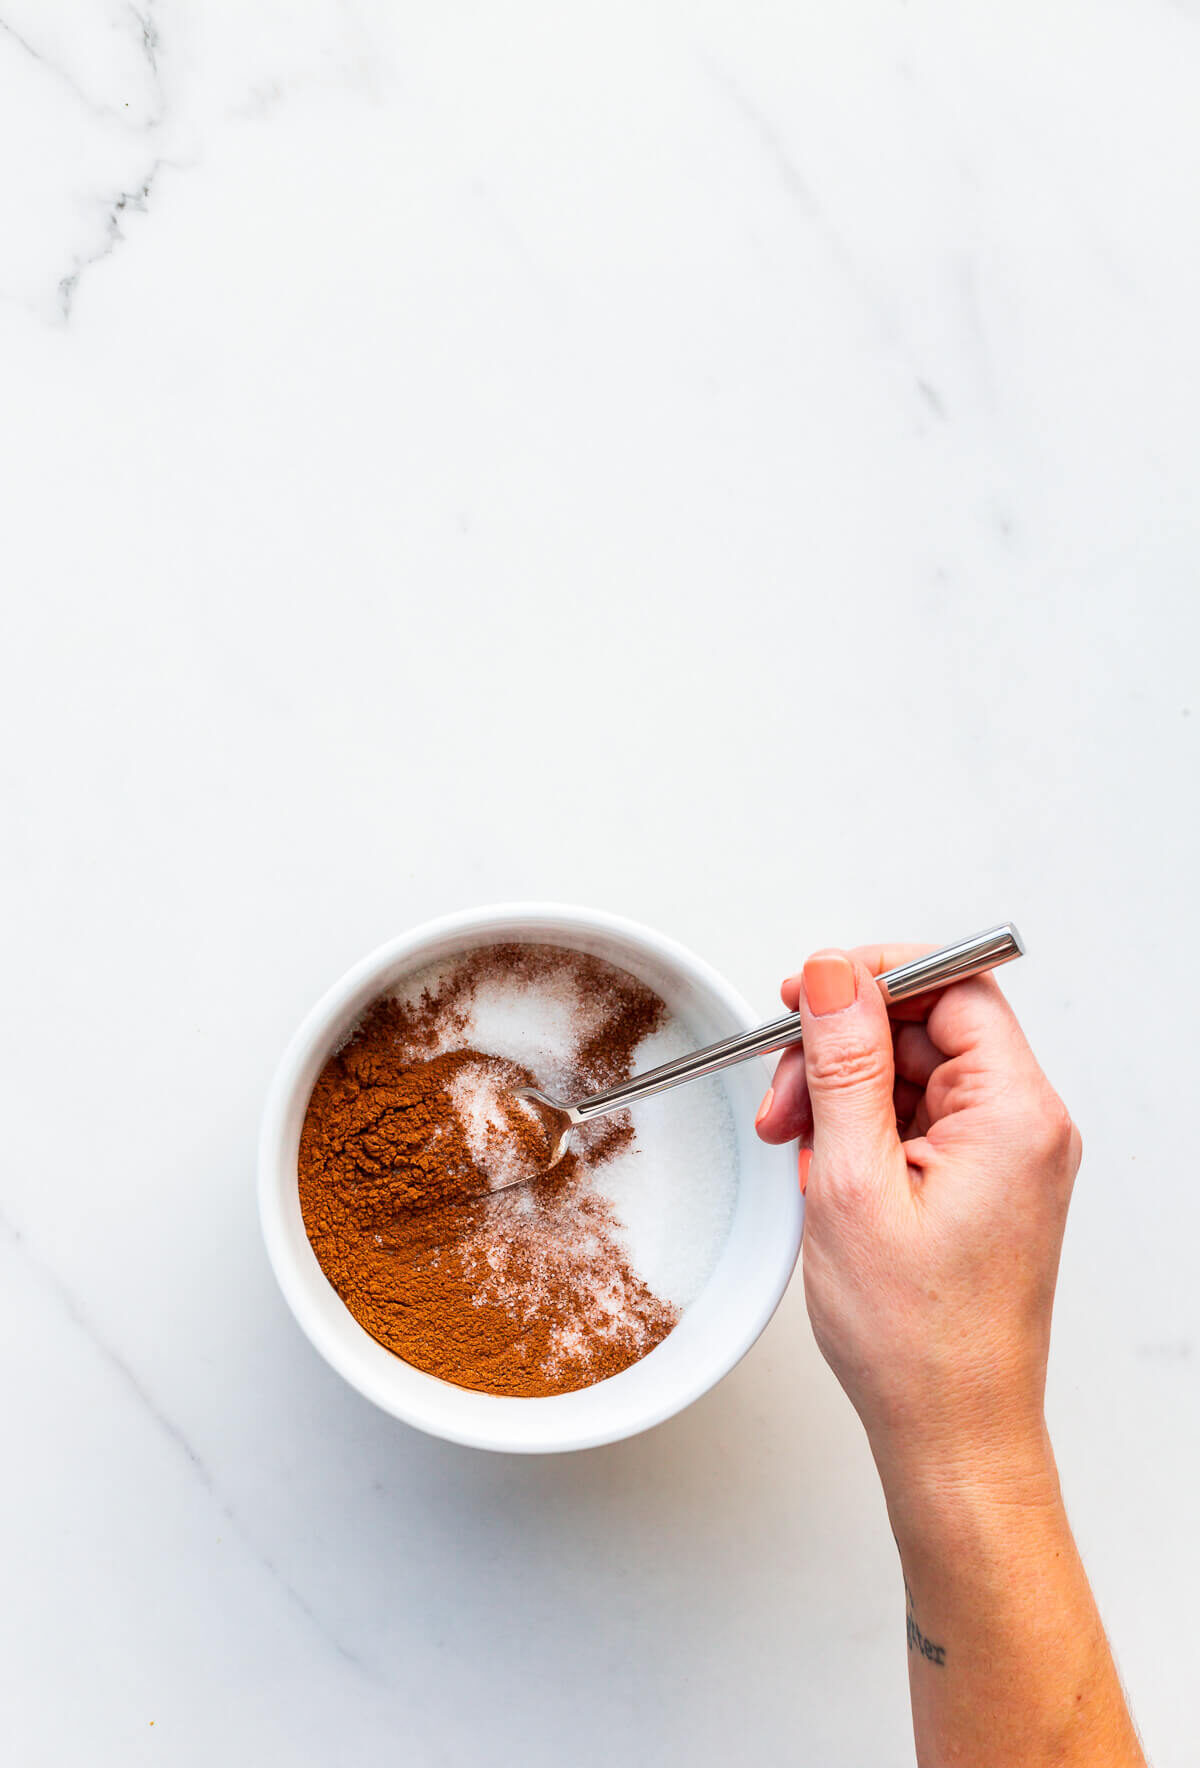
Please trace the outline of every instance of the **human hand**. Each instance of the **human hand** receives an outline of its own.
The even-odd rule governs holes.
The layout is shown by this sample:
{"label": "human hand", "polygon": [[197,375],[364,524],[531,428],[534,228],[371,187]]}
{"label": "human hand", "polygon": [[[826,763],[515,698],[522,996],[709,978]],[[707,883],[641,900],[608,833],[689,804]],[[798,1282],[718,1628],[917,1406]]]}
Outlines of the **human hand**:
{"label": "human hand", "polygon": [[888,1009],[873,978],[928,948],[896,946],[817,954],[781,990],[786,1006],[803,1014],[804,1046],[784,1053],[758,1117],[758,1134],[770,1143],[801,1139],[800,1176],[808,1195],[802,1262],[806,1297],[817,1343],[863,1420],[892,1505],[905,1480],[1007,1479],[1048,1464],[1043,1402],[1051,1313],[1067,1206],[1081,1154],[1080,1136],[1040,1068],[994,978],[985,975]]}

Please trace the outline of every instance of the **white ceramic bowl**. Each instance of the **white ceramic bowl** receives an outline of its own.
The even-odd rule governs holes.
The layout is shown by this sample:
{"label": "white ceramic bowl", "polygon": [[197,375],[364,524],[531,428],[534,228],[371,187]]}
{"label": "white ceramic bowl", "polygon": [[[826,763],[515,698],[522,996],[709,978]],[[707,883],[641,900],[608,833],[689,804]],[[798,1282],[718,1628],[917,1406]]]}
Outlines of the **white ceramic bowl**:
{"label": "white ceramic bowl", "polygon": [[670,1009],[694,1034],[698,1046],[759,1023],[741,997],[710,967],[679,944],[643,926],[600,912],[551,904],[494,905],[429,922],[379,948],[351,969],[309,1012],[283,1055],[270,1089],[260,1139],[259,1189],[262,1226],[269,1258],[287,1301],[314,1346],[347,1381],[384,1410],[434,1435],[483,1449],[548,1453],[596,1446],[635,1434],[684,1409],[730,1371],[761,1334],[785,1291],[799,1251],[803,1209],[791,1147],[766,1147],[754,1135],[753,1116],[769,1077],[761,1058],[724,1071],[736,1125],[739,1183],[729,1235],[711,1279],[666,1339],[632,1368],[583,1390],[545,1398],[501,1397],[468,1390],[416,1370],[379,1344],[356,1322],[322,1272],[306,1236],[298,1197],[297,1166],[299,1135],[312,1087],[325,1062],[369,1003],[414,969],[491,940],[541,942],[579,949],[621,966],[658,991]]}

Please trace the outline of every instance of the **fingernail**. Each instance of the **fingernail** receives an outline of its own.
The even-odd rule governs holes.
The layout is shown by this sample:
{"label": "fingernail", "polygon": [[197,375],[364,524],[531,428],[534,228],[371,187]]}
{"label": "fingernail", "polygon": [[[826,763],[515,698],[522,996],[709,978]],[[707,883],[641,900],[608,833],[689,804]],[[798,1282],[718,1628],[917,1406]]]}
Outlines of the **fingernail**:
{"label": "fingernail", "polygon": [[809,958],[805,964],[803,974],[805,991],[809,1005],[814,1014],[821,1016],[845,1010],[853,1003],[856,997],[856,984],[854,968],[848,958],[839,953],[823,953]]}
{"label": "fingernail", "polygon": [[758,1127],[770,1111],[774,1096],[774,1088],[770,1087],[764,1097],[756,1114],[755,1127]]}
{"label": "fingernail", "polygon": [[810,1169],[813,1157],[813,1149],[800,1149],[798,1161],[799,1186],[802,1195],[806,1195]]}

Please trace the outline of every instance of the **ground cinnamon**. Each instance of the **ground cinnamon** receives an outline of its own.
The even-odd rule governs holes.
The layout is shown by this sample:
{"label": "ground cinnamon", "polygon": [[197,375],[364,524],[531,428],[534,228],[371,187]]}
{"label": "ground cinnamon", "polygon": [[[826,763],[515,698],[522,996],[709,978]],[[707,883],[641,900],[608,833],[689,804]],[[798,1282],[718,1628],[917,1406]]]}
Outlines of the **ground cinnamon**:
{"label": "ground cinnamon", "polygon": [[584,954],[537,946],[501,945],[466,954],[439,986],[414,1004],[388,997],[377,1002],[317,1079],[303,1126],[299,1154],[300,1200],[308,1236],[324,1271],[354,1317],[379,1341],[421,1370],[465,1386],[503,1394],[533,1396],[569,1391],[616,1373],[653,1348],[676,1323],[677,1310],[654,1295],[630,1267],[615,1236],[613,1210],[593,1186],[592,1174],[633,1136],[628,1119],[599,1119],[554,1169],[522,1188],[490,1194],[492,1154],[514,1157],[540,1171],[547,1151],[544,1137],[524,1112],[505,1119],[496,1131],[504,1147],[483,1146],[464,1115],[462,1087],[483,1077],[505,1088],[533,1082],[535,1076],[482,1050],[451,1047],[468,1022],[470,1000],[482,981],[514,988],[566,966],[589,1012],[562,1083],[580,1094],[628,1077],[637,1045],[666,1011],[657,995],[630,976]]}

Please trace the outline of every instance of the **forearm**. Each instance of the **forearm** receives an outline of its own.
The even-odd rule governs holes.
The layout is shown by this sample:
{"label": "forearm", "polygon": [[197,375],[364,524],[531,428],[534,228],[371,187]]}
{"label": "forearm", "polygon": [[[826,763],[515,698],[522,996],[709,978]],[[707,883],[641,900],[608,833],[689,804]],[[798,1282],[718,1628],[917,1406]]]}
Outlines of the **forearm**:
{"label": "forearm", "polygon": [[1145,1768],[1143,1759],[1103,1630],[1065,1515],[1049,1445],[1043,1441],[1017,1456],[1011,1469],[966,1478],[890,1456],[880,1462],[905,1578],[910,1684],[919,1768],[1051,1768]]}

